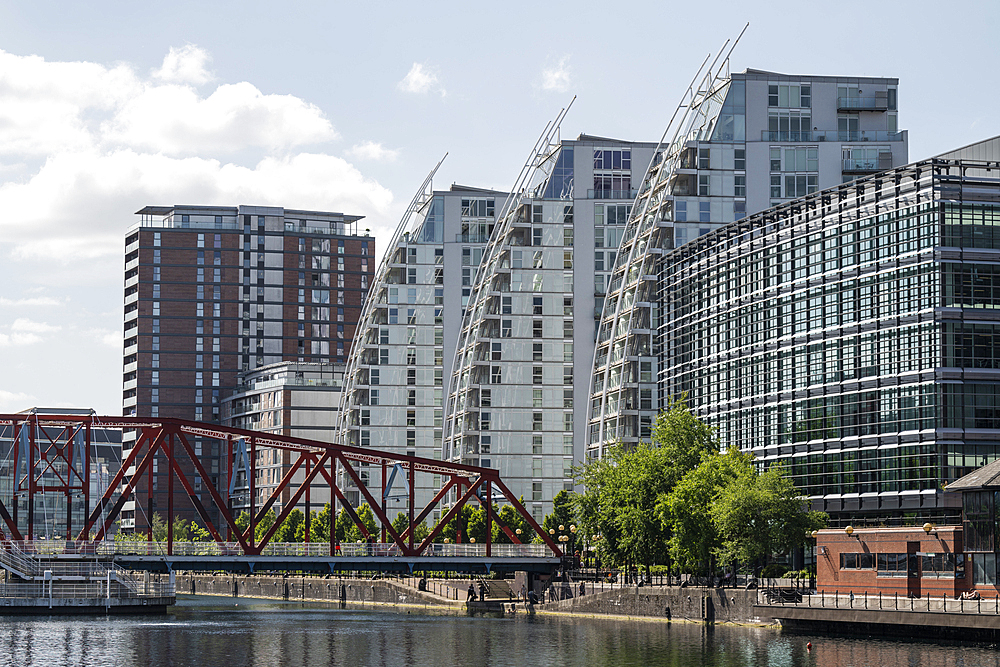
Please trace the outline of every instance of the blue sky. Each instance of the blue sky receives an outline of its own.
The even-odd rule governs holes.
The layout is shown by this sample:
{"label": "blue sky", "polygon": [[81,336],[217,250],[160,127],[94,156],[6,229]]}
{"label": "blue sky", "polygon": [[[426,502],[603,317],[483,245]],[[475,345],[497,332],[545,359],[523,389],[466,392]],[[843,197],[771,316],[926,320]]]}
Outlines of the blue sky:
{"label": "blue sky", "polygon": [[565,137],[583,132],[634,140],[657,140],[687,83],[705,56],[751,23],[731,62],[733,71],[751,67],[789,73],[899,77],[900,127],[909,130],[912,161],[999,134],[996,31],[1000,10],[997,2],[911,3],[860,2],[538,3],[258,3],[0,2],[0,412],[36,405],[90,407],[115,415],[120,408],[121,365],[122,239],[136,209],[146,204],[270,204],[362,214],[383,248],[403,208],[431,166],[448,151],[435,185],[445,189],[451,182],[508,189],[541,128],[575,94],[578,99],[563,125]]}

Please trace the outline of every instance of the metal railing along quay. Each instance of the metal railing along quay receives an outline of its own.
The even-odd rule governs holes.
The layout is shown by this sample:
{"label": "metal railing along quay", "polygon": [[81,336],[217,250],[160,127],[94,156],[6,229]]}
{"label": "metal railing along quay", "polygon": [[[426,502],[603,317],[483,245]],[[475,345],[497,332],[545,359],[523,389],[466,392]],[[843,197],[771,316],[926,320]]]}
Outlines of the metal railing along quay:
{"label": "metal railing along quay", "polygon": [[[957,614],[986,614],[1000,616],[1000,595],[990,598],[980,597],[976,599],[950,598],[946,595],[934,596],[928,594],[920,597],[895,594],[884,594],[871,595],[866,592],[856,595],[850,592],[844,593],[837,591],[833,594],[821,592],[801,596],[801,602],[791,602],[781,598],[772,603],[763,603],[768,606],[880,611],[903,611]],[[762,605],[761,596],[767,593],[762,589],[758,595],[757,605]]]}

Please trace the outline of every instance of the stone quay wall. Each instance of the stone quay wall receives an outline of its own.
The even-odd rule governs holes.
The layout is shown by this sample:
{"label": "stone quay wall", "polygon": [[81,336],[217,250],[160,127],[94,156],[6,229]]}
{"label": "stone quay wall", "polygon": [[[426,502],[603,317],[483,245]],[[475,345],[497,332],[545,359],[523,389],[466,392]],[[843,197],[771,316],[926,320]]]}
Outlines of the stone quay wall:
{"label": "stone quay wall", "polygon": [[754,608],[758,600],[758,590],[704,588],[698,587],[626,587],[607,590],[594,589],[588,584],[583,595],[569,587],[562,588],[557,584],[550,588],[548,597],[569,594],[573,596],[534,606],[537,612],[550,613],[567,613],[585,615],[607,615],[633,617],[646,617],[678,621],[748,623],[772,623],[771,618],[760,618]]}

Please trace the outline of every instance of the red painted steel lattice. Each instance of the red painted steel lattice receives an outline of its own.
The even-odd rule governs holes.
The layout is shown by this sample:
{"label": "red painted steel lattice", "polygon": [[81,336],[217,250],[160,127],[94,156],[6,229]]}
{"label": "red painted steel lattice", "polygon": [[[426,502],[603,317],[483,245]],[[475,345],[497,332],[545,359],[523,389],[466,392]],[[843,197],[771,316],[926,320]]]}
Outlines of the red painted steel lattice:
{"label": "red painted steel lattice", "polygon": [[[558,546],[541,528],[502,481],[497,470],[280,435],[245,430],[171,418],[115,417],[78,415],[0,414],[0,425],[13,426],[13,459],[17,461],[12,492],[28,498],[28,540],[32,539],[34,498],[38,493],[55,492],[67,494],[67,539],[85,542],[103,540],[127,501],[141,490],[136,486],[144,473],[152,477],[154,456],[161,454],[167,462],[167,550],[173,554],[175,482],[180,484],[184,498],[192,503],[215,542],[237,541],[245,555],[260,555],[282,523],[302,497],[323,484],[329,487],[331,501],[330,554],[335,556],[337,501],[366,538],[370,533],[337,484],[338,466],[355,484],[381,526],[384,543],[389,538],[405,556],[420,556],[464,505],[474,500],[486,509],[486,556],[490,556],[494,521],[515,545],[521,543],[516,534],[500,522],[489,499],[501,495],[544,541],[556,557],[562,555]],[[136,430],[136,440],[104,494],[97,500],[76,536],[72,539],[72,493],[82,493],[86,509],[91,507],[89,476],[92,450],[91,432],[92,428]],[[355,468],[357,462],[383,466],[382,485],[387,467],[398,465],[406,472],[409,492],[408,524],[402,532],[395,531],[382,503],[378,502]],[[294,459],[268,498],[257,508],[255,488],[258,446],[288,451]],[[234,472],[234,443],[242,438],[248,446],[249,526],[241,530],[235,522],[229,481]],[[190,441],[191,436],[212,438],[226,443],[226,469],[216,488]],[[445,482],[428,505],[418,512],[414,504],[415,473],[439,474]],[[226,525],[216,526],[177,459],[186,455]],[[416,543],[414,527],[424,521],[454,487],[460,499],[443,515],[423,541]],[[257,525],[285,491],[291,494],[273,523],[259,541],[255,538]],[[24,540],[16,519],[0,499],[0,517],[11,539]],[[303,481],[295,483],[292,479],[301,468],[306,472]],[[83,464],[84,473],[77,472],[77,461]],[[146,535],[152,541],[151,520]],[[306,538],[309,542],[309,524],[306,520]]]}

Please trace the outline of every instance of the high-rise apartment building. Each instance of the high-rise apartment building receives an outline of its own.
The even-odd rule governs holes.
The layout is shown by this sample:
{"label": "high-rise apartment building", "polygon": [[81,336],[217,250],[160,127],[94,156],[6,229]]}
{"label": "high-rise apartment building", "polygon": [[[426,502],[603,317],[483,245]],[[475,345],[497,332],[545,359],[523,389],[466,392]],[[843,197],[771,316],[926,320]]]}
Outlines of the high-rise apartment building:
{"label": "high-rise apartment building", "polygon": [[[240,373],[234,393],[222,399],[222,424],[230,427],[333,443],[338,442],[336,430],[345,365],[308,362],[281,362]],[[291,453],[287,450],[270,447],[260,447],[254,491],[256,495],[255,507],[261,507],[272,494],[293,464]],[[304,512],[318,508],[330,501],[330,487],[320,481],[310,486],[308,499],[304,493],[297,506]],[[248,509],[250,505],[246,471],[237,466],[237,479],[233,487],[234,492],[233,507],[238,510]],[[305,480],[308,471],[301,465],[292,476],[292,488],[285,488],[272,506],[278,514],[289,501],[294,488]]]}
{"label": "high-rise apartment building", "polygon": [[[871,174],[907,163],[907,134],[898,129],[897,79],[787,75],[750,69],[730,76],[725,62],[720,73],[709,72],[698,86],[688,92],[661,143],[656,162],[647,175],[634,205],[611,279],[596,346],[586,451],[591,456],[600,456],[607,445],[617,442],[634,443],[649,439],[652,421],[673,394],[663,390],[662,374],[672,372],[664,357],[675,353],[656,332],[674,325],[674,298],[662,279],[665,258],[670,251],[753,213]],[[721,324],[694,345],[715,346],[724,335]]]}
{"label": "high-rise apartment building", "polygon": [[[442,458],[444,404],[458,331],[486,245],[494,228],[496,215],[506,200],[507,193],[453,184],[448,190],[434,190],[432,182],[437,166],[421,186],[404,215],[373,283],[371,297],[364,310],[357,346],[348,363],[341,430],[343,443],[427,458]],[[440,488],[440,480],[428,475],[416,475],[415,503],[423,507]],[[349,501],[359,503],[359,492],[350,478],[341,480]],[[404,509],[407,494],[395,494],[387,500],[387,509]],[[362,467],[361,473],[375,484],[382,471]]]}
{"label": "high-rise apartment building", "polygon": [[574,488],[571,468],[582,460],[595,326],[638,183],[653,158],[655,145],[581,134],[574,140],[558,140],[558,123],[544,145],[538,146],[484,253],[456,349],[447,407],[444,455],[454,461],[497,468],[508,485],[538,519],[551,510],[553,497],[560,491]]}
{"label": "high-rise apartment building", "polygon": [[[367,289],[374,272],[375,238],[355,233],[359,216],[268,207],[148,206],[137,212],[141,220],[126,233],[123,410],[124,415],[175,417],[210,422],[220,420],[221,400],[236,388],[238,373],[282,361],[332,363],[346,361]],[[131,500],[122,511],[124,529],[145,526],[152,512],[164,511],[157,502],[160,493],[159,478],[167,473],[165,461],[155,461],[137,502]],[[195,492],[200,494],[203,484],[216,484],[225,471],[218,440],[197,438],[193,447],[213,479],[203,480],[191,472]],[[122,446],[127,453],[136,436],[125,434]]]}

